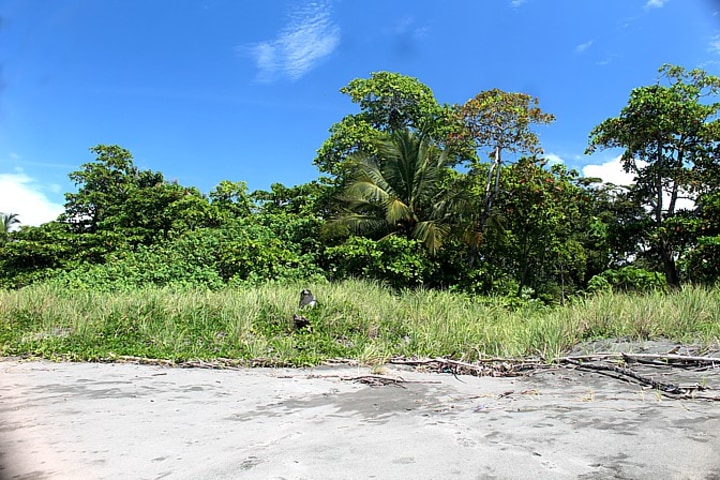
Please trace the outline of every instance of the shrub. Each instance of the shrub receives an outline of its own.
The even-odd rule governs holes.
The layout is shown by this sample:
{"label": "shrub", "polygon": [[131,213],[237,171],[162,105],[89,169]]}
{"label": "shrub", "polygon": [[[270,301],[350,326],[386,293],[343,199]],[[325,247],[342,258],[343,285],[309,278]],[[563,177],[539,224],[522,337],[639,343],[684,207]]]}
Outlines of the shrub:
{"label": "shrub", "polygon": [[639,292],[660,289],[665,289],[667,285],[665,278],[662,274],[631,266],[627,266],[619,269],[610,269],[592,277],[588,284],[587,291],[592,292],[607,290],[612,290],[618,292],[638,291]]}
{"label": "shrub", "polygon": [[417,241],[395,236],[389,236],[379,241],[375,241],[364,237],[350,237],[344,244],[326,249],[326,255],[330,264],[330,269],[334,277],[338,279],[355,278],[376,280],[394,288],[414,287],[422,285],[431,274],[433,269],[433,264],[426,256],[421,244]]}

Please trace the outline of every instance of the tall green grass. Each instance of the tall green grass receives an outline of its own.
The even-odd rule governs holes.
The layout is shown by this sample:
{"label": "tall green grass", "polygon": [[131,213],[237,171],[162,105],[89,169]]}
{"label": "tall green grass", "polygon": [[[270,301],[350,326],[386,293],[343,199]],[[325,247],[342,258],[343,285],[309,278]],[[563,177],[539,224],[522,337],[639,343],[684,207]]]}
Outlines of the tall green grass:
{"label": "tall green grass", "polygon": [[0,354],[6,356],[23,355],[81,360],[106,359],[124,355],[179,360],[227,358],[262,361],[267,364],[310,365],[331,358],[349,358],[372,364],[393,356],[444,356],[471,361],[481,356],[542,356],[549,359],[563,354],[580,341],[621,336],[633,340],[661,338],[685,342],[714,343],[720,339],[720,290],[691,287],[673,293],[623,294],[603,293],[575,300],[563,307],[550,307],[532,303],[510,308],[504,298],[477,297],[441,291],[409,290],[398,293],[367,282],[349,281],[340,283],[309,285],[320,302],[315,309],[300,312],[311,320],[311,330],[294,330],[292,322],[303,285],[268,285],[218,291],[147,289],[112,293],[63,289],[43,283],[15,291],[0,291]]}

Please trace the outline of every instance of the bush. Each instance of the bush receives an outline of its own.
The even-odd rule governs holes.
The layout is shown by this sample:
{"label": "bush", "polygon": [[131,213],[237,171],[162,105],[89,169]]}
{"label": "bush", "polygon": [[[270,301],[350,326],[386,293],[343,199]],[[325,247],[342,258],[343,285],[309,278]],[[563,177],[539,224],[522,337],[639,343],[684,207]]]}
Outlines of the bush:
{"label": "bush", "polygon": [[379,241],[361,237],[350,237],[344,244],[326,249],[326,254],[333,277],[337,279],[355,278],[376,280],[394,288],[416,287],[423,285],[428,277],[432,274],[433,262],[427,258],[426,254],[419,242],[396,236],[391,236]]}
{"label": "bush", "polygon": [[720,235],[715,236],[704,236],[699,238],[696,247],[688,253],[686,260],[683,265],[687,276],[692,279],[709,284],[718,283],[720,280]]}
{"label": "bush", "polygon": [[229,284],[234,286],[272,281],[278,283],[291,283],[307,279],[324,280],[323,272],[315,265],[312,255],[300,253],[299,245],[283,241],[270,228],[241,220],[220,228],[205,228],[189,231],[164,244],[148,246],[140,245],[108,255],[104,264],[84,264],[73,270],[57,273],[54,283],[71,288],[90,288],[106,291],[151,286],[172,286],[217,289]]}
{"label": "bush", "polygon": [[631,266],[627,266],[619,269],[615,269],[607,270],[591,278],[588,284],[587,291],[592,292],[607,290],[612,290],[618,292],[624,292],[635,291],[640,292],[661,289],[665,289],[667,285],[665,278],[662,274]]}
{"label": "bush", "polygon": [[74,289],[104,291],[131,290],[147,286],[164,286],[218,289],[224,285],[223,280],[211,266],[196,263],[162,247],[151,247],[139,246],[136,251],[123,251],[109,255],[105,264],[84,264],[73,270],[60,272],[48,282],[67,288]]}

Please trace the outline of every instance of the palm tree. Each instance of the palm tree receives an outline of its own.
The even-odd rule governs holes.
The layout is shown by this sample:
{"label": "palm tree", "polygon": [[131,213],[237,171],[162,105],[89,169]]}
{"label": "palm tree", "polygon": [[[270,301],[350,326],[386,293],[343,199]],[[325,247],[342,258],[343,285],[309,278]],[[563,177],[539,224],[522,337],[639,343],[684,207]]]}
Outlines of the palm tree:
{"label": "palm tree", "polygon": [[353,158],[353,173],[341,199],[346,210],[334,221],[350,228],[354,233],[375,236],[403,235],[420,241],[433,253],[438,250],[450,231],[449,218],[440,207],[444,182],[450,177],[452,163],[447,153],[431,142],[425,135],[407,130],[402,130],[377,143],[377,153],[373,155],[361,155]]}
{"label": "palm tree", "polygon": [[18,214],[10,214],[0,213],[0,233],[5,234],[9,233],[14,225],[21,223],[18,218]]}

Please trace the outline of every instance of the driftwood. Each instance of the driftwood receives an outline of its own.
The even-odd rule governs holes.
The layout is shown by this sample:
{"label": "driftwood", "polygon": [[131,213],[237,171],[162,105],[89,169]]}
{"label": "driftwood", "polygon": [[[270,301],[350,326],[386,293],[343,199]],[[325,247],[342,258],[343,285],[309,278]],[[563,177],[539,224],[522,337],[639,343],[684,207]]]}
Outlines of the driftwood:
{"label": "driftwood", "polygon": [[697,384],[684,386],[659,381],[624,366],[631,363],[651,364],[656,367],[708,367],[720,369],[720,358],[669,354],[599,353],[595,354],[561,357],[548,361],[541,358],[531,359],[503,358],[482,358],[473,363],[464,362],[445,358],[419,359],[393,358],[388,362],[392,364],[408,365],[424,368],[440,373],[465,374],[480,376],[514,376],[545,372],[562,368],[586,371],[606,375],[619,380],[651,388],[670,398],[690,398],[720,401],[720,396],[699,395],[696,393],[718,389]]}
{"label": "driftwood", "polygon": [[647,376],[640,375],[632,370],[614,365],[587,363],[578,362],[571,359],[565,359],[565,362],[575,366],[576,369],[603,373],[609,371],[618,375],[613,378],[618,378],[622,380],[630,382],[630,379],[635,380],[643,385],[649,386],[662,392],[678,395],[687,394],[689,389],[680,387],[676,385],[657,381]]}
{"label": "driftwood", "polygon": [[477,363],[471,363],[450,359],[443,358],[423,359],[408,359],[400,357],[389,359],[389,364],[407,365],[425,368],[438,373],[450,373],[458,375],[465,374],[480,376],[505,377],[522,375],[526,371],[544,367],[545,365],[539,360],[513,359],[505,359],[499,358],[479,360]]}
{"label": "driftwood", "polygon": [[633,362],[659,364],[671,364],[674,366],[716,366],[720,367],[720,358],[714,357],[691,356],[687,356],[671,354],[664,355],[660,354],[635,354],[623,353],[622,356],[626,362]]}

